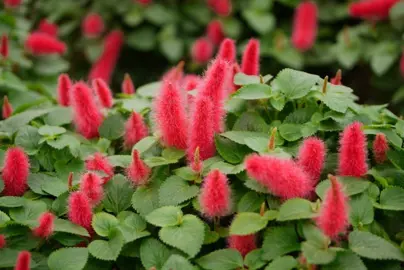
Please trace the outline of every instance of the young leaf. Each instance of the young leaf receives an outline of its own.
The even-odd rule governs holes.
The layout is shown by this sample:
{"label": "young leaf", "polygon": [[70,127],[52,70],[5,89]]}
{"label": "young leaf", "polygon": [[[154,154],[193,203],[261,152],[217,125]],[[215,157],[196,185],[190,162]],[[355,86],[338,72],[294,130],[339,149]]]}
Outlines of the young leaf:
{"label": "young leaf", "polygon": [[268,220],[268,219],[261,215],[257,213],[244,212],[236,215],[230,227],[230,235],[247,235],[255,233],[261,230],[267,226]]}
{"label": "young leaf", "polygon": [[309,219],[314,217],[318,214],[314,211],[314,204],[307,200],[299,198],[295,198],[293,199],[287,200],[286,202],[282,204],[279,210],[279,214],[277,220],[280,221],[285,221],[301,219]]}
{"label": "young leaf", "polygon": [[155,210],[150,213],[145,217],[147,221],[148,222],[156,226],[161,227],[167,227],[174,226],[178,225],[181,221],[183,214],[180,208],[172,206],[165,206]]}
{"label": "young leaf", "polygon": [[84,269],[88,259],[88,248],[62,248],[51,253],[48,259],[48,265],[50,269],[61,270],[79,270]]}
{"label": "young leaf", "polygon": [[222,250],[217,250],[206,255],[196,260],[196,263],[204,269],[213,270],[229,270],[243,267],[243,259],[240,253],[233,249],[220,249]]}

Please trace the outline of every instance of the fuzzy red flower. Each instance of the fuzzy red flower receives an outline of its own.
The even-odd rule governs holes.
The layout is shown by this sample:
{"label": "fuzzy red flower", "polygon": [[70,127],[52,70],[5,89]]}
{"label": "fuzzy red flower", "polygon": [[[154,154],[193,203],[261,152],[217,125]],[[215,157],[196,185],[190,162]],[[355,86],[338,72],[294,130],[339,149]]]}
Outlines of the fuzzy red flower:
{"label": "fuzzy red flower", "polygon": [[226,95],[226,90],[225,88],[228,83],[229,78],[231,70],[227,62],[221,59],[215,59],[208,68],[205,76],[203,85],[200,90],[200,95],[210,98],[212,102],[213,106],[213,126],[215,132],[221,132],[223,129],[223,119],[225,115],[224,107],[223,103]]}
{"label": "fuzzy red flower", "polygon": [[202,96],[198,96],[195,101],[193,110],[192,115],[192,123],[190,127],[187,155],[188,160],[191,164],[193,162],[195,150],[199,147],[199,151],[200,159],[204,160],[214,156],[215,152],[213,117],[213,105],[211,101],[208,97]]}
{"label": "fuzzy red flower", "polygon": [[4,0],[4,3],[5,7],[10,8],[15,8],[21,5],[22,1],[23,0]]}
{"label": "fuzzy red flower", "polygon": [[342,187],[335,176],[330,176],[331,186],[326,193],[324,200],[321,207],[319,215],[316,221],[318,226],[323,232],[326,235],[331,238],[335,238],[339,233],[344,232],[348,224],[348,209],[347,198],[342,189]]}
{"label": "fuzzy red flower", "polygon": [[101,105],[106,108],[111,108],[113,105],[113,99],[112,92],[109,87],[103,79],[99,78],[98,79],[94,79],[92,83],[93,88],[95,91],[99,100]]}
{"label": "fuzzy red flower", "polygon": [[375,139],[373,142],[373,152],[376,163],[380,164],[386,161],[387,157],[387,152],[389,148],[388,142],[386,136],[382,133],[377,133]]}
{"label": "fuzzy red flower", "polygon": [[228,240],[229,248],[234,249],[240,252],[240,254],[244,257],[251,251],[257,249],[256,241],[256,237],[253,233],[249,235],[242,236],[236,235],[232,235],[228,237]]}
{"label": "fuzzy red flower", "polygon": [[28,251],[22,251],[20,252],[19,252],[14,270],[29,270],[31,269],[30,264],[31,266],[31,253]]}
{"label": "fuzzy red flower", "polygon": [[229,213],[231,206],[231,189],[230,189],[227,177],[222,173],[219,170],[215,169],[208,174],[204,180],[202,186],[199,200],[200,200],[201,211],[206,217],[211,218],[225,216]]}
{"label": "fuzzy red flower", "polygon": [[8,36],[4,34],[1,36],[0,47],[0,54],[1,54],[3,58],[7,58],[9,53],[9,45]]}
{"label": "fuzzy red flower", "polygon": [[318,11],[316,3],[312,1],[305,1],[300,3],[297,7],[295,11],[294,18],[292,36],[292,43],[297,50],[304,51],[308,50],[313,47],[317,36],[317,31],[318,25],[317,24]]}
{"label": "fuzzy red flower", "polygon": [[124,76],[124,80],[122,82],[121,89],[124,94],[130,95],[135,93],[135,88],[132,80],[129,74],[126,73]]}
{"label": "fuzzy red flower", "polygon": [[135,149],[132,154],[132,161],[128,168],[126,170],[127,177],[131,180],[134,185],[138,186],[142,185],[146,185],[149,181],[149,177],[151,173],[151,170],[140,158],[139,152]]}
{"label": "fuzzy red flower", "polygon": [[211,9],[216,13],[221,16],[227,16],[231,13],[232,7],[232,5],[231,0],[207,0],[207,2]]}
{"label": "fuzzy red flower", "polygon": [[134,111],[129,118],[125,124],[124,143],[125,150],[126,149],[130,149],[139,141],[148,135],[148,129],[141,115]]}
{"label": "fuzzy red flower", "polygon": [[304,197],[310,193],[313,189],[309,176],[294,162],[288,159],[283,159],[272,156],[260,156],[256,154],[253,154],[246,159],[246,170],[249,176],[253,178],[258,182],[268,188],[271,193],[284,199],[288,199],[298,197]]}
{"label": "fuzzy red flower", "polygon": [[83,193],[79,191],[71,193],[68,202],[68,219],[73,223],[83,227],[87,229],[89,233],[92,232],[92,225],[91,225],[93,213],[92,214],[92,209],[89,198]]}
{"label": "fuzzy red flower", "polygon": [[3,119],[7,119],[8,118],[12,115],[13,111],[12,105],[10,103],[7,96],[4,96],[3,101],[2,111],[2,115]]}
{"label": "fuzzy red flower", "polygon": [[154,1],[150,0],[136,0],[138,3],[145,6],[150,4]]}
{"label": "fuzzy red flower", "polygon": [[2,194],[6,196],[22,196],[28,188],[27,182],[29,171],[30,166],[28,157],[22,149],[18,147],[12,147],[7,150],[5,154],[4,161],[4,165],[1,176],[4,182],[4,189]]}
{"label": "fuzzy red flower", "polygon": [[170,68],[167,72],[166,71],[162,77],[161,81],[167,81],[175,83],[180,82],[183,78],[183,69],[185,64],[184,61],[180,61],[177,65],[177,66]]}
{"label": "fuzzy red flower", "polygon": [[87,196],[90,202],[93,206],[97,205],[102,199],[104,194],[103,191],[103,186],[102,188],[103,181],[99,176],[94,173],[86,173],[81,177],[80,182],[80,191]]}
{"label": "fuzzy red flower", "polygon": [[156,125],[161,134],[161,138],[164,144],[169,147],[175,147],[181,149],[186,149],[187,145],[187,117],[181,91],[176,83],[172,83],[168,81],[165,81],[159,94],[156,99],[154,109],[155,111]]}
{"label": "fuzzy red flower", "polygon": [[218,20],[213,20],[207,25],[206,34],[207,36],[212,43],[217,46],[220,45],[220,44],[225,37],[222,27],[222,25],[220,21]]}
{"label": "fuzzy red flower", "polygon": [[346,176],[361,177],[367,173],[368,167],[366,162],[367,158],[367,145],[366,136],[362,130],[362,124],[358,122],[354,122],[346,127],[340,137],[339,164],[339,174],[342,176]]}
{"label": "fuzzy red flower", "polygon": [[39,32],[34,32],[30,34],[29,35],[25,42],[25,47],[34,55],[60,54],[61,54],[65,53],[66,49],[66,44],[55,37],[49,35],[45,33]]}
{"label": "fuzzy red flower", "polygon": [[124,39],[123,32],[116,30],[107,35],[104,41],[104,48],[103,52],[96,62],[93,65],[88,76],[90,80],[98,78],[102,78],[105,82],[109,83],[113,72],[120,54],[121,49],[123,45]]}
{"label": "fuzzy red flower", "polygon": [[52,234],[54,230],[54,224],[55,216],[50,212],[46,212],[42,214],[38,217],[39,224],[40,225],[33,229],[33,234],[38,237],[45,238],[47,238],[52,235]]}
{"label": "fuzzy red flower", "polygon": [[93,156],[88,157],[85,162],[85,164],[86,170],[101,171],[107,175],[107,176],[103,177],[103,184],[105,184],[113,177],[114,173],[114,168],[110,163],[108,159],[100,153],[96,152]]}
{"label": "fuzzy red flower", "polygon": [[90,88],[83,82],[78,82],[71,88],[70,101],[73,110],[74,118],[74,122],[79,133],[88,139],[100,136],[99,135],[98,129],[102,123],[103,117],[95,101],[94,97]]}
{"label": "fuzzy red flower", "polygon": [[6,244],[6,240],[5,235],[1,234],[0,234],[0,250],[4,248],[5,248]]}
{"label": "fuzzy red flower", "polygon": [[242,59],[241,70],[244,74],[251,75],[259,75],[259,70],[260,66],[259,65],[260,45],[259,40],[255,39],[250,39],[243,53]]}
{"label": "fuzzy red flower", "polygon": [[306,173],[310,177],[313,188],[317,184],[320,179],[320,176],[324,166],[326,152],[326,148],[325,144],[321,139],[313,137],[305,139],[300,147],[299,152],[297,158],[297,163]]}
{"label": "fuzzy red flower", "polygon": [[236,48],[235,41],[229,38],[225,38],[220,45],[219,50],[216,57],[224,60],[230,63],[234,63],[236,60]]}
{"label": "fuzzy red flower", "polygon": [[388,18],[390,9],[401,0],[366,0],[352,3],[349,6],[349,14],[353,17],[361,18],[366,19],[376,19],[376,20]]}
{"label": "fuzzy red flower", "polygon": [[50,22],[45,19],[42,19],[39,24],[38,29],[39,32],[48,34],[49,35],[55,37],[58,35],[58,26],[55,24]]}
{"label": "fuzzy red flower", "polygon": [[98,13],[88,13],[82,22],[81,26],[82,32],[85,37],[91,38],[99,36],[104,30],[105,27],[103,19]]}
{"label": "fuzzy red flower", "polygon": [[330,82],[335,85],[341,85],[342,83],[342,71],[339,69],[336,74],[335,77],[331,78]]}
{"label": "fuzzy red flower", "polygon": [[64,106],[69,106],[70,102],[70,90],[72,86],[72,83],[68,74],[60,74],[58,78],[57,92],[58,94],[58,101],[59,105]]}
{"label": "fuzzy red flower", "polygon": [[209,61],[213,55],[213,45],[207,38],[203,37],[199,38],[193,43],[191,51],[192,60],[197,63],[199,64],[203,64]]}
{"label": "fuzzy red flower", "polygon": [[238,63],[234,63],[231,70],[231,75],[229,81],[229,85],[228,89],[230,93],[232,93],[236,91],[241,87],[235,84],[234,83],[234,79],[235,75],[241,72],[240,65],[239,67]]}
{"label": "fuzzy red flower", "polygon": [[189,74],[185,76],[184,77],[181,84],[183,89],[187,90],[185,91],[195,90],[202,81],[201,77],[198,76],[193,74]]}

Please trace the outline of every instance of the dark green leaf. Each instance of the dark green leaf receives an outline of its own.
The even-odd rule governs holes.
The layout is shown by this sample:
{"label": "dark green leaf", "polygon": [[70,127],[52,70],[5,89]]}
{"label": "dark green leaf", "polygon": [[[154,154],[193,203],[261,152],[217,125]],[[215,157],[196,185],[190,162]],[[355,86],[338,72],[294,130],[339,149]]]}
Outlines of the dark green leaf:
{"label": "dark green leaf", "polygon": [[210,253],[196,260],[196,263],[205,269],[214,270],[229,270],[243,267],[243,259],[240,253],[233,249],[221,249],[223,250],[218,250]]}

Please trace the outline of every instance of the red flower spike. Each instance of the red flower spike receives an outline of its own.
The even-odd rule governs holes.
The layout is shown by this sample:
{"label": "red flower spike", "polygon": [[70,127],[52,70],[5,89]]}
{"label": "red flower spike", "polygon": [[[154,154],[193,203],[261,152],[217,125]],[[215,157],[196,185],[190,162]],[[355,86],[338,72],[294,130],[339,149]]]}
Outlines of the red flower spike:
{"label": "red flower spike", "polygon": [[231,207],[231,189],[230,189],[227,177],[222,173],[216,169],[209,173],[203,181],[203,185],[201,189],[199,201],[200,201],[201,211],[206,217],[210,218],[226,216],[229,212]]}
{"label": "red flower spike", "polygon": [[148,135],[148,129],[141,115],[134,111],[129,118],[125,124],[124,141],[124,148],[127,149],[131,149],[135,144]]}
{"label": "red flower spike", "polygon": [[204,79],[204,83],[200,90],[199,95],[205,96],[210,98],[212,102],[213,106],[213,126],[215,132],[221,132],[223,129],[223,120],[225,113],[223,105],[226,94],[226,84],[228,84],[229,78],[231,71],[227,62],[223,60],[219,59],[215,59],[208,68]]}
{"label": "red flower spike", "polygon": [[259,40],[255,39],[250,39],[243,53],[242,60],[241,70],[244,74],[251,75],[259,75],[259,65],[260,45]]}
{"label": "red flower spike", "polygon": [[104,80],[105,82],[109,83],[113,72],[120,54],[121,49],[123,45],[124,39],[123,32],[116,30],[110,33],[105,37],[104,44],[104,48],[103,52],[97,61],[93,65],[90,71],[89,76],[89,80],[100,78]]}
{"label": "red flower spike", "polygon": [[184,61],[180,61],[177,65],[178,66],[173,67],[166,72],[163,76],[161,80],[164,82],[165,81],[174,82],[176,83],[182,80],[183,78],[183,70],[185,63]]}
{"label": "red flower spike", "polygon": [[317,19],[318,15],[318,11],[316,3],[312,1],[305,1],[300,3],[297,7],[295,11],[292,34],[292,43],[295,48],[301,51],[306,51],[313,47],[316,40],[318,24]]}
{"label": "red flower spike", "polygon": [[4,3],[5,7],[10,8],[15,8],[21,5],[22,1],[23,0],[4,0]]}
{"label": "red flower spike", "polygon": [[0,250],[6,247],[6,240],[5,235],[1,234],[0,235]]}
{"label": "red flower spike", "polygon": [[339,162],[339,175],[346,176],[361,177],[367,173],[368,167],[366,162],[367,158],[367,145],[366,136],[362,130],[362,124],[358,122],[354,122],[346,127],[340,137]]}
{"label": "red flower spike", "polygon": [[58,26],[55,24],[50,22],[45,19],[42,19],[39,24],[38,29],[39,32],[47,34],[51,36],[56,37],[58,34]]}
{"label": "red flower spike", "polygon": [[113,177],[114,173],[114,168],[110,163],[108,159],[100,153],[96,152],[93,156],[88,157],[85,162],[85,164],[86,170],[101,171],[107,175],[107,176],[103,177],[103,184],[105,184]]}
{"label": "red flower spike", "polygon": [[381,164],[385,162],[387,158],[387,152],[389,148],[388,142],[386,136],[382,133],[377,133],[375,139],[373,142],[373,152],[376,163]]}
{"label": "red flower spike", "polygon": [[190,128],[188,145],[187,154],[188,161],[192,164],[194,161],[194,155],[197,148],[199,148],[199,155],[201,160],[204,160],[214,156],[215,152],[214,134],[213,109],[213,105],[211,101],[208,97],[198,96],[195,101],[194,108],[192,114],[192,123]]}
{"label": "red flower spike", "polygon": [[401,0],[364,0],[366,1],[361,1],[349,4],[349,13],[351,17],[363,18],[364,19],[377,20],[386,19],[388,18],[390,9]]}
{"label": "red flower spike", "polygon": [[251,251],[257,249],[256,238],[255,234],[251,234],[249,235],[242,236],[236,235],[232,235],[228,237],[228,240],[229,248],[237,250],[244,257]]}
{"label": "red flower spike", "polygon": [[203,64],[209,61],[213,55],[213,48],[214,50],[212,43],[207,39],[203,37],[196,40],[195,41],[192,46],[191,52],[192,60],[197,63],[199,64]]}
{"label": "red flower spike", "polygon": [[207,2],[211,9],[217,14],[221,16],[227,16],[231,13],[232,9],[232,5],[231,0],[207,0]]}
{"label": "red flower spike", "polygon": [[217,58],[224,60],[230,63],[232,63],[236,62],[236,48],[235,41],[229,38],[225,38],[220,45],[219,50],[217,54]]}
{"label": "red flower spike", "polygon": [[122,93],[129,95],[134,94],[135,92],[135,88],[132,80],[129,74],[126,73],[124,76],[124,79],[121,86]]}
{"label": "red flower spike", "polygon": [[34,32],[30,34],[29,35],[27,39],[26,38],[25,45],[26,49],[30,51],[33,55],[37,55],[60,54],[64,54],[66,50],[66,44],[56,38],[45,33],[39,32]]}
{"label": "red flower spike", "polygon": [[113,101],[112,92],[109,87],[104,80],[99,78],[94,80],[93,79],[92,86],[96,93],[101,105],[106,108],[111,108],[113,105]]}
{"label": "red flower spike", "polygon": [[181,91],[177,85],[169,81],[165,81],[159,94],[156,99],[154,108],[157,128],[160,132],[162,141],[167,147],[175,147],[181,149],[186,149],[187,145],[187,117]]}
{"label": "red flower spike", "polygon": [[4,182],[4,189],[2,194],[6,196],[22,196],[28,188],[27,182],[29,171],[30,166],[28,157],[22,149],[18,147],[12,147],[7,150],[5,154],[4,161],[4,165],[1,176]]}
{"label": "red flower spike", "polygon": [[309,176],[294,162],[288,159],[283,159],[272,156],[260,156],[256,154],[253,154],[246,159],[246,170],[249,176],[261,184],[268,188],[271,193],[284,199],[288,199],[298,197],[306,197],[313,189]]}
{"label": "red flower spike", "polygon": [[68,178],[68,191],[72,191],[73,187],[73,172],[70,172]]}
{"label": "red flower spike", "polygon": [[128,168],[126,170],[127,177],[131,180],[134,185],[137,186],[145,185],[150,181],[149,177],[151,173],[151,170],[140,158],[139,152],[136,150],[134,150],[132,156],[132,161]]}
{"label": "red flower spike", "polygon": [[241,72],[240,65],[239,67],[238,63],[234,63],[231,70],[231,75],[229,81],[230,86],[229,87],[229,92],[230,94],[235,92],[236,91],[241,87],[239,86],[234,84],[234,78],[236,74]]}
{"label": "red flower spike", "polygon": [[14,270],[29,270],[31,269],[30,264],[31,266],[31,253],[28,251],[22,251],[20,252],[19,252]]}
{"label": "red flower spike", "polygon": [[83,82],[78,82],[71,88],[70,101],[73,111],[74,118],[74,122],[79,133],[88,139],[94,138],[99,136],[98,129],[102,123],[103,117],[95,101],[94,97],[90,88]]}
{"label": "red flower spike", "polygon": [[58,101],[59,105],[64,106],[69,106],[70,102],[70,96],[69,98],[70,92],[70,90],[72,86],[72,83],[68,74],[60,74],[58,78],[57,92],[58,94]]}
{"label": "red flower spike", "polygon": [[336,74],[335,77],[330,80],[331,83],[335,85],[342,85],[342,73],[341,69],[339,69]]}
{"label": "red flower spike", "polygon": [[150,0],[135,0],[140,4],[146,6],[152,3],[154,1]]}
{"label": "red flower spike", "polygon": [[48,212],[44,212],[46,213],[41,214],[38,219],[39,222],[39,226],[33,229],[33,234],[38,237],[45,238],[47,238],[53,234],[54,228],[54,223],[55,217],[52,213]]}
{"label": "red flower spike", "polygon": [[0,47],[0,54],[1,54],[3,58],[7,58],[9,53],[9,45],[8,36],[4,34],[1,36]]}
{"label": "red flower spike", "polygon": [[310,177],[313,188],[319,182],[321,173],[324,167],[326,151],[326,147],[324,142],[320,138],[311,137],[305,139],[301,145],[299,151],[297,158],[297,163],[306,173]]}
{"label": "red flower spike", "polygon": [[187,91],[194,90],[197,88],[202,81],[201,77],[198,76],[193,74],[188,74],[182,79],[181,83],[181,87]]}
{"label": "red flower spike", "polygon": [[331,182],[331,187],[327,191],[322,204],[319,215],[316,221],[318,227],[322,230],[324,234],[333,239],[335,239],[338,235],[340,233],[344,232],[348,224],[348,209],[347,198],[342,189],[341,185],[335,176],[329,175],[329,178]]}
{"label": "red flower spike", "polygon": [[88,13],[82,22],[81,27],[83,35],[88,38],[92,38],[97,37],[103,32],[105,27],[103,19],[98,13]]}
{"label": "red flower spike", "polygon": [[83,227],[87,229],[90,234],[92,231],[92,225],[91,225],[93,213],[92,212],[92,208],[88,197],[83,193],[79,191],[71,193],[68,202],[68,219],[73,223]]}
{"label": "red flower spike", "polygon": [[94,206],[98,204],[102,199],[104,194],[103,191],[103,186],[102,188],[103,181],[99,176],[94,173],[86,173],[81,177],[80,182],[80,191],[87,196],[92,206]]}
{"label": "red flower spike", "polygon": [[222,27],[222,25],[220,21],[218,20],[212,20],[208,25],[206,30],[206,34],[209,39],[214,45],[219,46],[222,41],[225,37]]}
{"label": "red flower spike", "polygon": [[12,105],[10,103],[7,96],[4,96],[3,101],[2,111],[2,115],[3,119],[7,119],[8,118],[12,115],[13,111]]}

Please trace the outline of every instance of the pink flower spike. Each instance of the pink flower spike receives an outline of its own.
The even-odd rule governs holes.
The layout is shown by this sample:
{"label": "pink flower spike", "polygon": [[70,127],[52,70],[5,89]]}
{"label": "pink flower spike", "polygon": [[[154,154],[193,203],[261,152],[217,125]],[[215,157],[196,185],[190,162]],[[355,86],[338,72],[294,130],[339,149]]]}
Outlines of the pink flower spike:
{"label": "pink flower spike", "polygon": [[6,240],[5,235],[1,234],[0,235],[0,250],[6,247]]}
{"label": "pink flower spike", "polygon": [[2,115],[3,119],[7,119],[8,118],[12,115],[13,111],[12,105],[10,103],[7,96],[4,96],[3,101],[2,111]]}
{"label": "pink flower spike", "polygon": [[313,189],[309,176],[294,162],[288,159],[284,159],[272,156],[260,156],[256,154],[253,154],[246,159],[245,164],[248,175],[267,188],[273,195],[281,197],[283,199],[287,199],[307,196]]}
{"label": "pink flower spike", "polygon": [[318,25],[317,24],[318,11],[316,3],[312,1],[302,1],[297,7],[295,11],[294,20],[293,24],[292,43],[296,49],[302,51],[306,51],[313,47],[316,40],[317,32]]}
{"label": "pink flower spike", "polygon": [[10,8],[15,8],[21,5],[22,1],[23,0],[4,0],[4,3],[5,7]]}
{"label": "pink flower spike", "polygon": [[28,251],[22,251],[20,252],[19,252],[14,270],[30,270],[31,268],[31,253]]}
{"label": "pink flower spike", "polygon": [[129,95],[134,94],[135,92],[135,88],[132,80],[129,74],[126,73],[124,76],[124,79],[121,86],[122,92],[123,93]]}
{"label": "pink flower spike", "polygon": [[33,234],[38,237],[45,238],[47,238],[53,234],[54,228],[54,224],[55,216],[50,212],[46,212],[40,215],[38,220],[40,225],[33,229]]}
{"label": "pink flower spike", "polygon": [[230,14],[232,10],[232,5],[231,0],[207,0],[208,5],[212,8],[214,12],[221,16],[225,16],[223,17],[230,15]]}
{"label": "pink flower spike", "polygon": [[220,21],[218,20],[212,20],[208,25],[206,30],[206,34],[207,36],[214,45],[216,46],[220,45],[220,44],[225,37],[222,27],[222,25]]}
{"label": "pink flower spike", "polygon": [[3,169],[1,175],[4,182],[4,189],[2,194],[6,196],[23,196],[28,187],[27,182],[29,171],[30,166],[28,157],[25,152],[21,148],[17,147],[12,147],[7,150],[5,154],[4,160],[4,164]]}
{"label": "pink flower spike", "polygon": [[152,3],[154,1],[150,0],[134,0],[136,1],[140,4],[144,6],[146,6]]}
{"label": "pink flower spike", "polygon": [[126,170],[127,177],[131,180],[134,185],[137,186],[145,185],[150,181],[149,177],[151,173],[151,170],[140,158],[139,152],[135,149],[132,154],[132,161],[128,168]]}
{"label": "pink flower spike", "polygon": [[386,136],[382,133],[377,133],[375,139],[373,142],[373,153],[376,163],[381,164],[385,162],[387,158],[387,152],[389,149],[389,147],[388,142]]}
{"label": "pink flower spike", "polygon": [[3,58],[7,58],[9,54],[9,45],[8,36],[5,34],[4,33],[1,37],[0,46],[0,54],[1,54]]}
{"label": "pink flower spike", "polygon": [[173,67],[166,72],[162,77],[161,81],[167,81],[175,83],[180,82],[183,78],[183,71],[185,63],[184,61],[180,61],[177,65],[178,66]]}
{"label": "pink flower spike", "polygon": [[202,188],[201,187],[199,202],[200,200],[201,211],[206,217],[211,218],[226,216],[230,212],[231,204],[231,190],[229,186],[227,177],[222,173],[219,170],[215,169],[208,174],[204,180]]}
{"label": "pink flower spike", "polygon": [[259,67],[260,69],[259,63],[260,49],[260,45],[259,40],[255,39],[250,39],[243,53],[242,60],[241,70],[244,74],[249,75],[259,75]]}
{"label": "pink flower spike", "polygon": [[161,135],[162,142],[169,147],[175,147],[179,149],[186,149],[187,145],[187,125],[188,127],[185,103],[182,98],[182,94],[177,84],[168,81],[164,81],[160,92],[155,101],[154,108],[156,122],[156,126]]}
{"label": "pink flower spike", "polygon": [[330,82],[335,85],[341,85],[342,83],[342,73],[341,69],[339,69],[336,74],[334,78],[331,78]]}
{"label": "pink flower spike", "polygon": [[198,76],[193,74],[187,74],[182,80],[181,84],[183,89],[187,90],[185,91],[195,90],[202,81],[201,77]]}
{"label": "pink flower spike", "polygon": [[212,43],[207,39],[203,37],[199,38],[193,43],[191,51],[192,60],[196,63],[201,64],[203,64],[209,61],[213,55],[213,48],[214,50]]}
{"label": "pink flower spike", "polygon": [[101,16],[97,13],[88,13],[82,22],[81,26],[82,32],[85,37],[90,38],[98,37],[104,30],[105,26],[104,27],[104,22]]}
{"label": "pink flower spike", "polygon": [[348,209],[347,198],[342,189],[341,185],[335,176],[329,175],[329,178],[331,182],[331,187],[327,191],[322,204],[319,215],[316,221],[318,227],[322,230],[324,234],[333,239],[335,239],[339,233],[343,233],[348,225]]}
{"label": "pink flower spike", "polygon": [[131,149],[135,144],[148,135],[148,129],[141,115],[134,111],[133,111],[131,115],[125,124],[124,143],[124,148],[127,149]]}
{"label": "pink flower spike", "polygon": [[55,24],[50,22],[45,19],[42,19],[39,24],[38,29],[39,32],[45,33],[51,36],[56,37],[58,34],[58,26]]}
{"label": "pink flower spike", "polygon": [[237,250],[244,257],[251,251],[257,249],[256,239],[256,235],[252,234],[243,236],[236,235],[232,235],[228,237],[228,240],[229,248]]}
{"label": "pink flower spike", "polygon": [[103,198],[104,193],[103,192],[103,186],[102,188],[103,181],[99,176],[94,173],[86,173],[81,177],[80,182],[80,191],[87,196],[92,206],[96,206]]}
{"label": "pink flower spike", "polygon": [[114,173],[114,168],[110,163],[108,159],[100,153],[98,152],[91,156],[86,159],[85,164],[86,170],[99,171],[101,171],[107,175],[107,176],[103,177],[103,184],[105,184],[113,177]]}
{"label": "pink flower spike", "polygon": [[109,87],[104,80],[99,78],[100,79],[97,79],[93,80],[92,84],[93,88],[95,91],[102,106],[106,108],[111,108],[113,105],[113,101],[112,92]]}
{"label": "pink flower spike", "polygon": [[94,138],[99,136],[98,129],[102,123],[103,117],[95,101],[94,97],[90,88],[83,82],[78,82],[71,88],[70,101],[73,111],[74,118],[74,122],[79,133],[88,139]]}
{"label": "pink flower spike", "polygon": [[297,158],[297,163],[306,173],[310,177],[313,188],[317,184],[320,179],[320,176],[324,166],[326,152],[326,148],[325,143],[320,139],[315,137],[311,137],[305,139],[300,147],[299,152]]}
{"label": "pink flower spike", "polygon": [[344,176],[362,177],[367,173],[368,167],[366,162],[367,158],[367,145],[366,136],[362,130],[362,124],[358,122],[354,122],[346,127],[345,128],[340,137],[339,162],[339,170],[338,168],[339,175]]}
{"label": "pink flower spike", "polygon": [[236,62],[236,48],[235,41],[229,38],[225,38],[220,45],[219,50],[217,54],[217,58],[224,60],[230,63],[231,64],[235,62]]}
{"label": "pink flower spike", "polygon": [[91,223],[93,214],[91,205],[88,197],[83,193],[79,191],[71,193],[68,202],[68,219],[73,223],[86,228],[89,233],[93,232]]}
{"label": "pink flower spike", "polygon": [[72,86],[72,83],[68,74],[60,74],[58,78],[57,92],[58,94],[58,101],[59,105],[64,106],[69,106],[70,102],[70,96],[69,98],[70,92],[70,90]]}
{"label": "pink flower spike", "polygon": [[33,55],[38,55],[59,54],[64,54],[66,50],[66,44],[55,37],[49,35],[45,33],[39,32],[35,32],[30,34],[29,35],[27,39],[26,38],[25,45],[26,49],[30,51]]}

